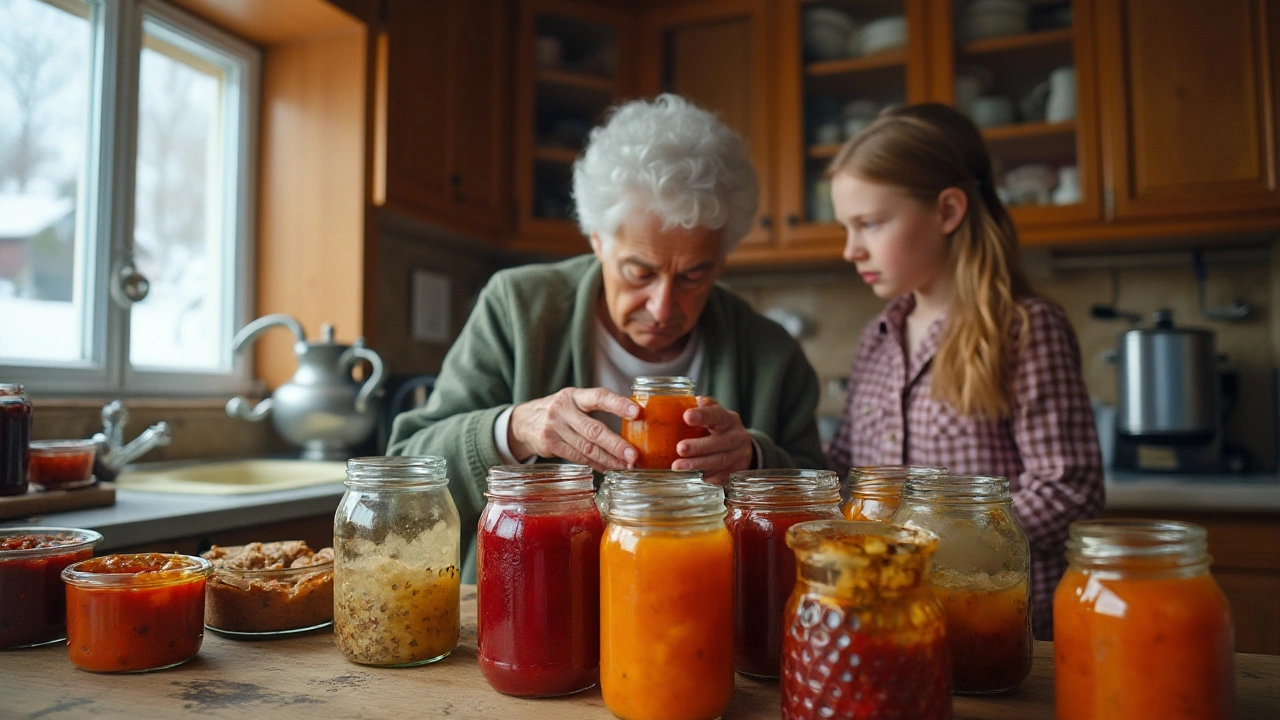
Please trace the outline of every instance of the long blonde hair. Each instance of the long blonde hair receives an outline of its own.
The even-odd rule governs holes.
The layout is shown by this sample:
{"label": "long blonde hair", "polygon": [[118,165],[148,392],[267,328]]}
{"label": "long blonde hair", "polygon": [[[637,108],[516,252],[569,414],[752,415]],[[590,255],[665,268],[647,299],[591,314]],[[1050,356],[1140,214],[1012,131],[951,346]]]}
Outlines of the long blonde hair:
{"label": "long blonde hair", "polygon": [[[828,168],[828,176],[844,172],[869,182],[898,187],[925,203],[933,205],[943,190],[956,186],[969,198],[966,216],[950,237],[950,264],[955,276],[956,295],[948,314],[948,324],[933,361],[932,394],[968,417],[997,418],[1009,415],[1006,363],[1011,341],[1021,344],[1025,339],[1028,312],[1017,300],[1035,295],[1018,262],[1016,229],[995,191],[990,158],[978,129],[969,119],[948,106],[932,103],[898,108],[885,113],[843,146]],[[1008,330],[1015,323],[1019,330],[1015,339]]]}

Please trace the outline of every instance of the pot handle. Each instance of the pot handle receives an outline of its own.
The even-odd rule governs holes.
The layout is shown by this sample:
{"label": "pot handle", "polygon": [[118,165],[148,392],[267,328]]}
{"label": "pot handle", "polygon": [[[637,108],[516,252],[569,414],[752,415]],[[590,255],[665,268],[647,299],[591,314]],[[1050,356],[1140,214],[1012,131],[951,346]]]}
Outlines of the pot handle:
{"label": "pot handle", "polygon": [[355,410],[359,413],[365,413],[374,394],[381,390],[384,379],[384,365],[379,355],[371,349],[367,348],[363,337],[356,339],[351,347],[344,354],[344,362],[349,368],[353,367],[358,360],[366,360],[372,367],[372,373],[362,386],[355,401]]}

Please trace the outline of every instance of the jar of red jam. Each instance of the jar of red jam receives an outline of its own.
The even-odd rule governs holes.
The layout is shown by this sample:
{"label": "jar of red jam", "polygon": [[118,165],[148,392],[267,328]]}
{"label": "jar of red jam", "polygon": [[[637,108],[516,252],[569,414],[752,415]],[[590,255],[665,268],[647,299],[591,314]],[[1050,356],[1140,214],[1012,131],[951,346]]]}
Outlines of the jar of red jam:
{"label": "jar of red jam", "polygon": [[1060,720],[1117,720],[1139,718],[1226,720],[1235,717],[1235,682],[1233,626],[1228,601],[1209,571],[1206,531],[1198,525],[1173,521],[1108,519],[1072,523],[1066,549],[1069,566],[1054,597],[1054,664],[1056,717]]}
{"label": "jar of red jam", "polygon": [[797,582],[784,614],[783,660],[781,681],[782,717],[786,720],[816,720],[820,718],[911,718],[915,720],[945,720],[951,718],[951,661],[942,611],[930,593],[928,580],[930,557],[937,545],[937,536],[926,530],[870,521],[822,520],[797,524],[788,530],[787,543],[797,556]]}
{"label": "jar of red jam", "polygon": [[93,549],[103,538],[99,533],[89,530],[61,527],[21,527],[0,529],[0,649],[5,649],[41,645],[66,639],[66,597],[61,576],[62,570],[71,564],[91,557]]}
{"label": "jar of red jam", "polygon": [[163,669],[181,664],[197,654],[203,641],[206,579],[212,572],[212,565],[202,558],[177,554],[146,553],[108,555],[75,563],[62,571],[66,585],[68,653],[71,662],[81,669],[98,672],[140,672]]}
{"label": "jar of red jam", "polygon": [[25,395],[23,386],[18,384],[0,384],[0,496],[23,495],[28,490],[27,468],[32,416],[32,405]]}
{"label": "jar of red jam", "polygon": [[674,462],[680,457],[677,448],[680,440],[704,437],[709,433],[706,428],[687,425],[684,420],[685,411],[697,406],[693,379],[681,376],[637,377],[632,386],[631,400],[641,407],[637,419],[622,419],[621,436],[636,448],[639,454],[635,467],[645,469],[671,469]]}
{"label": "jar of red jam", "polygon": [[505,694],[528,697],[565,695],[590,688],[598,682],[599,649],[599,548],[605,525],[595,503],[593,473],[588,466],[568,464],[539,464],[494,467],[487,472],[488,503],[480,516],[477,542],[478,584],[478,657],[480,670],[492,688]]}
{"label": "jar of red jam", "polygon": [[735,578],[735,669],[740,673],[762,677],[778,677],[780,673],[783,611],[794,586],[796,574],[795,555],[785,544],[786,531],[793,525],[804,521],[840,518],[840,484],[835,472],[803,469],[751,470],[733,473],[726,487],[728,514],[727,524],[734,541]]}
{"label": "jar of red jam", "polygon": [[864,466],[851,468],[848,476],[849,500],[843,509],[846,519],[884,521],[890,520],[900,504],[903,487],[909,477],[946,474],[947,469],[921,466]]}
{"label": "jar of red jam", "polygon": [[891,521],[926,528],[939,536],[939,545],[933,559],[930,579],[934,595],[946,616],[948,640],[954,662],[954,690],[959,693],[996,693],[1014,688],[1030,674],[1033,649],[1029,542],[1013,512],[1009,482],[1006,478],[932,474],[909,477],[903,490],[902,503]]}
{"label": "jar of red jam", "polygon": [[55,440],[33,441],[29,444],[28,479],[30,484],[44,490],[64,490],[88,486],[94,483],[93,469],[99,443],[94,440]]}

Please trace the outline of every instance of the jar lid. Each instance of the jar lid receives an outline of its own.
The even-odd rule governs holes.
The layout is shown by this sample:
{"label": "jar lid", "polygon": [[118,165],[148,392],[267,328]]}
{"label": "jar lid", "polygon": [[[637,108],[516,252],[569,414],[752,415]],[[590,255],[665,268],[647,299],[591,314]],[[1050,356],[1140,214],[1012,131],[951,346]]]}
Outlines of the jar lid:
{"label": "jar lid", "polygon": [[838,476],[833,471],[806,469],[763,469],[732,473],[726,488],[728,502],[761,505],[786,505],[831,503],[838,504],[840,500],[840,485]]}
{"label": "jar lid", "polygon": [[664,394],[693,393],[695,386],[693,379],[686,376],[641,376],[634,379],[632,386],[633,392],[642,392]]}
{"label": "jar lid", "polygon": [[654,478],[639,480],[632,478],[617,478],[607,482],[603,490],[604,510],[609,520],[638,521],[657,523],[690,524],[723,518],[725,513],[724,488],[701,481],[701,472],[678,473],[694,478]]}
{"label": "jar lid", "polygon": [[1069,528],[1069,538],[1066,544],[1067,553],[1075,558],[1084,560],[1145,559],[1167,562],[1183,556],[1188,563],[1199,563],[1207,560],[1207,534],[1203,526],[1185,522],[1161,520],[1117,519],[1074,521]]}
{"label": "jar lid", "polygon": [[487,476],[487,488],[486,497],[495,498],[560,500],[580,495],[589,496],[594,493],[594,476],[590,467],[578,464],[564,464],[542,463],[541,464],[496,466],[489,469]]}
{"label": "jar lid", "polygon": [[347,465],[347,478],[344,483],[349,487],[414,488],[442,486],[447,484],[446,468],[448,463],[444,458],[436,456],[368,456],[349,459]]}

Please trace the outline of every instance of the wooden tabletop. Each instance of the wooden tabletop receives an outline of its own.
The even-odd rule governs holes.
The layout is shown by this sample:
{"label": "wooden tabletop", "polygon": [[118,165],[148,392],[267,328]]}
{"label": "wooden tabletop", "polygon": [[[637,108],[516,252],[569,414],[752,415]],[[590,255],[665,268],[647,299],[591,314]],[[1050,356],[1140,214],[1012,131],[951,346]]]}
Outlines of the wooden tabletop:
{"label": "wooden tabletop", "polygon": [[[0,652],[0,718],[83,719],[103,720],[194,715],[203,718],[241,718],[252,715],[274,718],[347,718],[436,717],[521,720],[569,720],[611,717],[597,688],[570,697],[527,701],[498,694],[487,686],[476,665],[475,586],[463,586],[461,645],[447,659],[429,666],[400,669],[371,668],[350,663],[339,654],[328,630],[278,639],[255,641],[232,640],[208,631],[199,655],[180,667],[150,674],[106,675],[79,671],[67,660],[65,645]],[[955,720],[1049,720],[1053,718],[1052,644],[1038,642],[1031,677],[1016,690],[998,697],[955,697]],[[1280,656],[1237,655],[1239,720],[1274,719],[1280,704]],[[724,717],[750,720],[779,718],[781,709],[777,684],[738,677],[732,704]]]}

